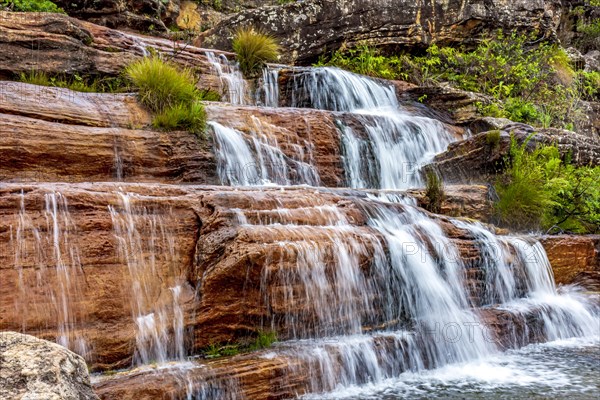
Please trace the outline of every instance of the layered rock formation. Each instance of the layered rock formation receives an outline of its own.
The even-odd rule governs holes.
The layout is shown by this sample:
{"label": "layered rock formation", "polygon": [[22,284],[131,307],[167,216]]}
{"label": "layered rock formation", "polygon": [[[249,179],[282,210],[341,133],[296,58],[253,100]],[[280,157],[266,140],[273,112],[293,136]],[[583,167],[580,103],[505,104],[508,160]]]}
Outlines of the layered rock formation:
{"label": "layered rock formation", "polygon": [[556,145],[563,156],[569,154],[573,163],[577,165],[588,165],[593,166],[600,165],[600,141],[596,139],[570,132],[556,129],[538,129],[522,124],[511,124],[498,129],[480,133],[461,141],[451,143],[446,151],[436,156],[430,166],[438,171],[445,181],[451,183],[466,183],[485,182],[504,169],[506,157],[509,152],[512,136],[520,145],[530,138],[527,145],[532,151],[538,144],[551,145]]}
{"label": "layered rock formation", "polygon": [[335,50],[343,44],[352,46],[358,43],[367,43],[376,47],[405,48],[427,47],[430,43],[451,44],[472,44],[477,38],[501,28],[523,31],[538,31],[541,36],[553,37],[561,14],[560,3],[546,0],[524,1],[500,1],[490,2],[479,0],[462,1],[452,0],[433,2],[403,2],[401,6],[395,1],[351,0],[331,0],[317,1],[312,0],[291,3],[281,7],[267,5],[258,9],[243,11],[223,20],[214,28],[201,35],[200,44],[225,50],[229,48],[229,41],[238,27],[251,25],[271,33],[279,38],[284,49],[282,61],[301,64],[313,61],[325,52]]}
{"label": "layered rock formation", "polygon": [[59,345],[35,337],[14,332],[0,332],[0,398],[13,400],[29,399],[62,400],[98,400],[97,396],[92,389],[89,376],[85,362],[83,358]]}
{"label": "layered rock formation", "polygon": [[[286,250],[278,244],[283,240],[300,245],[306,240],[319,242],[328,255],[332,232],[320,225],[340,212],[355,228],[337,233],[341,241],[363,236],[374,238],[378,235],[366,225],[366,210],[355,192],[307,189],[235,190],[218,187],[178,187],[174,185],[97,184],[5,184],[0,192],[0,239],[2,244],[0,276],[3,283],[0,289],[0,330],[23,330],[46,339],[61,338],[73,348],[86,353],[86,358],[93,369],[114,369],[130,365],[136,348],[135,307],[171,315],[174,311],[172,287],[180,287],[179,305],[185,316],[185,329],[194,329],[194,343],[186,344],[197,350],[205,348],[212,343],[234,341],[256,334],[266,320],[279,321],[275,326],[282,340],[289,334],[285,316],[294,315],[296,319],[306,318],[308,328],[314,316],[299,300],[291,304],[282,301],[285,288],[276,276],[294,265],[301,253]],[[579,266],[571,265],[572,271],[597,270],[597,239],[574,239],[553,237],[544,241],[552,263],[559,268],[568,263],[575,242],[593,248]],[[439,219],[447,234],[455,240],[464,257],[475,265],[478,252],[468,234]],[[52,292],[61,286],[60,265],[70,273],[67,300]],[[128,235],[151,237],[155,247],[131,242]],[[131,287],[141,279],[146,280],[146,292],[132,297]],[[270,225],[267,221],[293,223],[307,227],[298,230]],[[153,271],[131,272],[135,265],[147,265],[151,259]],[[369,242],[365,241],[363,267],[368,269]],[[124,232],[117,231],[120,221],[129,221],[130,227]],[[570,283],[573,273],[560,276],[560,283]],[[56,222],[54,229],[47,228],[46,219]],[[53,247],[51,237],[59,237],[59,243]],[[272,267],[272,279],[263,281]],[[240,218],[244,219],[251,225],[240,225]],[[60,310],[69,303],[67,315]],[[56,258],[64,253],[62,261]]]}
{"label": "layered rock formation", "polygon": [[67,74],[116,76],[120,74],[126,65],[139,58],[149,54],[152,49],[179,64],[185,66],[193,67],[200,76],[198,85],[206,89],[220,90],[221,85],[218,77],[206,57],[205,50],[174,40],[164,39],[127,33],[71,18],[61,14],[0,12],[0,77],[9,78],[19,74],[33,71],[42,72],[52,75]]}

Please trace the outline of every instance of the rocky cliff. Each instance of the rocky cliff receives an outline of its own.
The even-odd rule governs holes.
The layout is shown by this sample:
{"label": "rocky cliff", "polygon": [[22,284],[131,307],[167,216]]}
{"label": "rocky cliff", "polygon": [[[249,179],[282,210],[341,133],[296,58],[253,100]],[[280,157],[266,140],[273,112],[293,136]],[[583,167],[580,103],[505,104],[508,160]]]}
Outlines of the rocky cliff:
{"label": "rocky cliff", "polygon": [[310,0],[292,3],[280,7],[269,5],[232,15],[201,36],[200,43],[205,46],[227,49],[233,33],[238,27],[251,25],[271,33],[279,39],[284,49],[282,61],[301,64],[316,60],[320,54],[338,49],[342,45],[352,46],[362,42],[381,48],[424,48],[433,43],[469,45],[484,35],[503,28],[527,32],[537,31],[539,35],[548,38],[554,37],[561,14],[561,5],[559,1],[544,0],[526,1],[484,1],[474,0],[470,1],[450,0],[431,2],[410,2],[358,0]]}

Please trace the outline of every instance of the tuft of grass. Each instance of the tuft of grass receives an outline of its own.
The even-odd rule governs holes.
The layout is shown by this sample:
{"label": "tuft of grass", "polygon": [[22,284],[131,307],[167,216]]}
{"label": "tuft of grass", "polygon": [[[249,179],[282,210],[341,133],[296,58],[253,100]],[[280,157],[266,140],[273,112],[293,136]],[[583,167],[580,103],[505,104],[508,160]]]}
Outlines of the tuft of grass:
{"label": "tuft of grass", "polygon": [[163,60],[159,56],[154,55],[142,59],[131,64],[125,69],[125,74],[138,89],[139,100],[155,114],[152,125],[157,129],[170,130],[185,129],[200,136],[204,131],[206,120],[206,114],[203,106],[199,101],[204,99],[204,96],[208,96],[209,91],[200,92],[196,87],[194,73],[189,69],[182,69],[171,63]]}
{"label": "tuft of grass", "polygon": [[189,104],[196,100],[198,95],[193,74],[190,69],[180,69],[172,63],[163,60],[157,56],[152,56],[144,58],[129,65],[125,70],[125,74],[139,90],[139,98],[141,102],[154,112],[160,113],[169,108],[182,103]]}
{"label": "tuft of grass", "polygon": [[153,119],[152,124],[155,128],[170,131],[179,129],[183,129],[201,136],[203,133],[206,121],[206,114],[202,104],[198,102],[195,102],[189,105],[181,103],[166,109],[160,113],[155,115]]}
{"label": "tuft of grass", "polygon": [[26,73],[24,72],[19,75],[19,80],[22,82],[42,86],[51,86],[50,80],[48,76],[45,72],[33,70]]}
{"label": "tuft of grass", "polygon": [[105,77],[81,76],[77,74],[70,76],[59,75],[51,76],[41,71],[33,70],[26,73],[20,73],[18,79],[22,82],[42,86],[66,88],[72,90],[82,92],[111,93],[126,92],[128,88],[127,82],[121,77]]}
{"label": "tuft of grass", "polygon": [[252,28],[241,28],[236,33],[232,43],[232,48],[237,55],[237,59],[240,65],[240,68],[246,76],[254,76],[262,69],[267,62],[272,62],[277,60],[280,52],[280,48],[275,38],[263,32],[257,31]]}
{"label": "tuft of grass", "polygon": [[221,95],[215,91],[213,90],[208,89],[204,89],[199,92],[199,98],[203,101],[221,101]]}
{"label": "tuft of grass", "polygon": [[500,143],[501,134],[500,130],[493,130],[486,133],[486,142],[490,149],[493,150],[497,148]]}
{"label": "tuft of grass", "polygon": [[257,337],[254,342],[247,348],[251,351],[259,350],[270,347],[273,343],[277,342],[277,337],[276,332],[272,331],[259,331]]}
{"label": "tuft of grass", "polygon": [[428,202],[425,208],[429,211],[434,213],[438,213],[441,211],[441,207],[445,197],[445,194],[442,180],[438,174],[434,170],[428,169],[426,172],[426,188],[425,195],[428,200]]}

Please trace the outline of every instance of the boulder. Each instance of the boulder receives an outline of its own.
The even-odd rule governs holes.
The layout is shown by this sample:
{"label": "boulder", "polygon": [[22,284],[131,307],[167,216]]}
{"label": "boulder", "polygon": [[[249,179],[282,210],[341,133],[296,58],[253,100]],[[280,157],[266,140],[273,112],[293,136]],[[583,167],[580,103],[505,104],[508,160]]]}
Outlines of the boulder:
{"label": "boulder", "polygon": [[351,47],[359,43],[366,43],[373,46],[390,49],[405,48],[423,48],[433,43],[446,44],[472,44],[484,35],[501,28],[526,32],[538,31],[540,35],[550,38],[555,37],[555,29],[561,14],[560,3],[548,0],[523,0],[515,1],[501,0],[492,2],[481,0],[448,0],[432,2],[357,0],[308,0],[296,2],[291,2],[282,6],[268,5],[232,15],[201,35],[199,42],[205,46],[228,50],[233,33],[238,27],[250,25],[276,36],[284,49],[281,62],[305,64],[316,60],[321,54],[338,49],[343,44]]}
{"label": "boulder", "polygon": [[82,357],[57,344],[28,335],[3,330],[0,334],[0,398],[18,400],[99,400],[98,396],[93,392],[86,364]]}

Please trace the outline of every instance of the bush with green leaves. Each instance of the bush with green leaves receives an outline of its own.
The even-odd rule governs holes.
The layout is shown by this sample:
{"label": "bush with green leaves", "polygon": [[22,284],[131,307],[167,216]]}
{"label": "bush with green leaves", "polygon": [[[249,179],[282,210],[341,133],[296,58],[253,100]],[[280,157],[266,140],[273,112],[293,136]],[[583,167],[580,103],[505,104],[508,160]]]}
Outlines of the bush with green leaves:
{"label": "bush with green leaves", "polygon": [[472,50],[461,48],[431,46],[421,55],[411,55],[405,54],[386,56],[377,50],[363,44],[351,49],[343,48],[333,53],[329,59],[321,58],[316,66],[333,65],[361,74],[388,79],[400,79],[424,86],[435,85],[441,82],[448,82],[457,88],[487,94],[494,100],[489,104],[479,104],[479,111],[488,116],[509,118],[515,121],[529,123],[540,126],[568,127],[581,116],[580,100],[598,100],[597,76],[592,73],[574,71],[565,52],[554,44],[537,40],[533,37],[515,33],[507,34],[498,31],[495,36],[484,40]]}
{"label": "bush with green leaves", "polygon": [[48,0],[0,0],[0,10],[4,8],[5,9],[16,12],[40,12],[61,13],[65,13],[62,9],[52,2]]}
{"label": "bush with green leaves", "polygon": [[184,129],[197,134],[204,133],[206,118],[204,107],[199,101],[203,99],[203,93],[196,88],[196,79],[191,69],[183,69],[155,55],[146,57],[129,65],[125,70],[125,74],[137,89],[140,102],[146,106],[154,113],[153,126],[157,128],[167,130]]}
{"label": "bush with green leaves", "polygon": [[252,28],[240,28],[236,33],[232,43],[232,47],[237,56],[237,60],[244,75],[251,77],[255,76],[267,63],[277,61],[280,52],[280,48],[275,38],[263,32],[257,31]]}
{"label": "bush with green leaves", "polygon": [[544,230],[551,233],[561,232],[580,233],[600,233],[600,167],[577,167],[569,162],[569,157],[561,158],[557,146],[539,146],[533,151],[528,151],[527,140],[520,145],[512,138],[510,152],[507,161],[509,167],[498,179],[495,186],[499,199],[494,206],[500,223],[513,228],[525,230]]}

